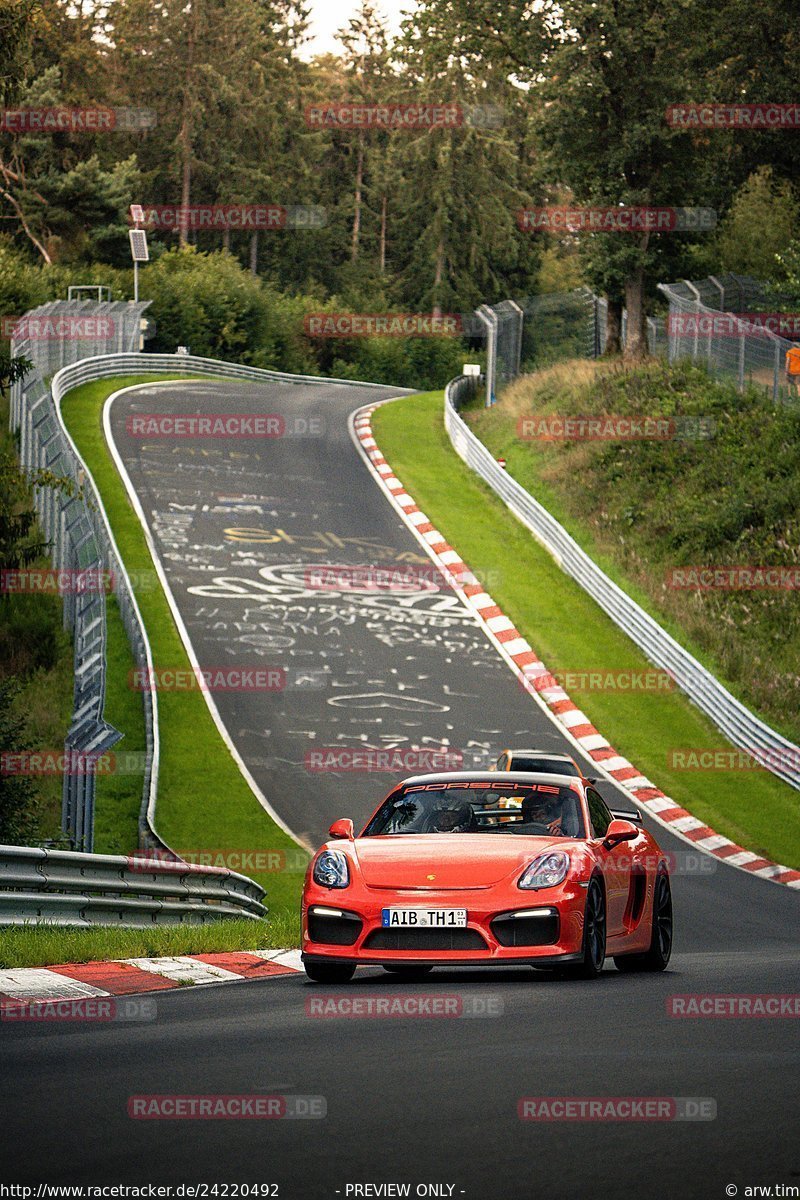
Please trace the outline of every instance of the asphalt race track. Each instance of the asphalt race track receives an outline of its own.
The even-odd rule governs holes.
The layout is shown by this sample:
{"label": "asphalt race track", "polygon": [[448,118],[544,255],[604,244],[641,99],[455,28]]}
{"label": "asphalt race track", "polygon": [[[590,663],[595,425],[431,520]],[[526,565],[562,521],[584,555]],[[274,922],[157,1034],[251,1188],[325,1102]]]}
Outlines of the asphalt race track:
{"label": "asphalt race track", "polygon": [[[795,1119],[800,1048],[793,1019],[679,1019],[668,1015],[668,998],[679,993],[800,993],[799,894],[708,859],[700,870],[675,875],[676,950],[668,973],[653,977],[620,974],[610,965],[597,983],[568,982],[526,970],[435,972],[423,984],[401,984],[380,970],[361,970],[347,989],[312,988],[301,976],[158,995],[156,1021],[126,1025],[0,1025],[2,1181],[68,1183],[277,1183],[283,1200],[357,1195],[347,1185],[440,1185],[439,1195],[470,1198],[724,1197],[728,1186],[800,1186],[800,1138]],[[137,390],[114,402],[113,432],[154,535],[175,598],[203,668],[275,666],[290,685],[278,692],[220,692],[214,695],[221,717],[263,793],[290,828],[317,843],[336,816],[365,817],[393,780],[389,775],[308,771],[305,756],[314,747],[450,745],[471,765],[485,764],[507,743],[572,749],[519,685],[454,594],[378,595],[314,587],[315,566],[424,563],[420,549],[375,485],[347,433],[347,414],[381,394],[356,387],[252,386],[203,382]],[[129,1096],[149,1094],[284,1093],[325,1097],[327,1116],[319,1120],[138,1121],[126,1115]],[[516,1106],[523,1097],[687,1097],[713,1101],[713,1120],[649,1122],[522,1122]],[[281,414],[293,431],[321,421],[322,435],[257,440],[144,439],[127,429],[131,414],[222,412]],[[494,1010],[492,1017],[320,1019],[306,1011],[310,997],[451,995]],[[657,829],[663,848],[683,852],[687,845]]]}

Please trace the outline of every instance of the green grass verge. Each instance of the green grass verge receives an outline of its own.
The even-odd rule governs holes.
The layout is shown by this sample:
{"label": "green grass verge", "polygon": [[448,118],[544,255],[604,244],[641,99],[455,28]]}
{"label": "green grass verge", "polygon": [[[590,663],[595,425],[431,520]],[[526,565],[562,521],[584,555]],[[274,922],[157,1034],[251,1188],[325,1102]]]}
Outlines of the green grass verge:
{"label": "green grass verge", "polygon": [[[652,665],[577,584],[566,576],[491,490],[463,464],[452,449],[443,424],[443,396],[441,392],[401,399],[378,409],[373,416],[374,433],[382,452],[419,505],[480,578],[488,580],[491,593],[552,672],[560,673],[652,671]],[[794,867],[800,866],[800,799],[797,792],[765,771],[690,772],[675,767],[667,757],[672,749],[717,748],[726,744],[720,732],[679,692],[592,690],[570,687],[570,695],[611,743],[670,796],[711,827],[755,852]]]}
{"label": "green grass verge", "polygon": [[143,788],[143,769],[130,770],[130,766],[145,754],[146,744],[144,713],[140,695],[129,687],[128,682],[135,663],[116,601],[109,595],[106,608],[107,628],[107,679],[104,718],[123,735],[114,752],[126,766],[125,771],[98,775],[96,789],[95,828],[94,851],[103,854],[130,854],[138,847],[138,820]]}
{"label": "green grass verge", "polygon": [[[200,851],[287,851],[296,860],[296,846],[260,806],[219,735],[201,692],[160,692],[159,697],[161,756],[156,824],[162,837],[179,851],[194,855]],[[144,535],[106,445],[101,422],[104,400],[114,391],[130,385],[153,383],[155,376],[133,376],[89,383],[70,392],[63,401],[64,419],[97,484],[126,568],[141,580],[154,579],[153,586],[140,586],[136,595],[151,644],[155,667],[191,668],[165,596],[155,577]],[[260,874],[253,871],[253,877],[266,888],[271,921],[297,912],[304,870],[294,869]],[[117,680],[127,690],[128,676],[120,657],[114,661]],[[293,930],[292,944],[297,944],[297,920],[284,926]],[[117,748],[121,752],[127,748],[122,741]],[[138,693],[130,692],[138,704]]]}
{"label": "green grass verge", "polygon": [[0,969],[56,965],[65,963],[140,957],[153,957],[241,950],[278,949],[292,946],[297,940],[296,919],[288,912],[265,920],[232,919],[201,926],[168,926],[143,929],[123,929],[108,927],[89,929],[77,929],[43,925],[3,929],[0,935]]}

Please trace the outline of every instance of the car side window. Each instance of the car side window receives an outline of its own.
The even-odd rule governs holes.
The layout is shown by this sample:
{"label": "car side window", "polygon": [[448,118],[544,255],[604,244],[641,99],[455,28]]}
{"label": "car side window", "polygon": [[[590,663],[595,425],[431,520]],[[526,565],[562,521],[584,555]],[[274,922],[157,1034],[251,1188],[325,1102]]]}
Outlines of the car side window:
{"label": "car side window", "polygon": [[599,838],[604,837],[612,820],[612,816],[599,794],[590,787],[587,791],[587,800],[590,817],[595,837]]}
{"label": "car side window", "polygon": [[507,757],[508,757],[506,752],[503,752],[499,757],[495,765],[495,769],[499,771],[503,771],[506,769]]}

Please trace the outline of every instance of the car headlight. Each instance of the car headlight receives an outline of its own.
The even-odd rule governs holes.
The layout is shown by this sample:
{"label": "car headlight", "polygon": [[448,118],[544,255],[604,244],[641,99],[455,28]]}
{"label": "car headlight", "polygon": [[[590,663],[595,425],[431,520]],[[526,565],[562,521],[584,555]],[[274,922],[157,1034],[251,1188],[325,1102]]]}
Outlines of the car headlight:
{"label": "car headlight", "polygon": [[545,852],[532,861],[518,881],[518,886],[522,889],[538,889],[556,886],[564,880],[568,872],[570,864],[569,854],[561,850]]}
{"label": "car headlight", "polygon": [[328,888],[346,888],[350,883],[347,859],[343,852],[332,850],[326,850],[318,857],[313,868],[313,879],[315,883]]}

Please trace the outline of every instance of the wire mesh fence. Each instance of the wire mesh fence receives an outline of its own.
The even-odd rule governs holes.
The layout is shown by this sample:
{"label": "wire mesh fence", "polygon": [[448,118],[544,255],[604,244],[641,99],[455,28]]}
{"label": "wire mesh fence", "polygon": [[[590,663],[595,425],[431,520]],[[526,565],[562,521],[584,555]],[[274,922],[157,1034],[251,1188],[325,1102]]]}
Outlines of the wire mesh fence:
{"label": "wire mesh fence", "polygon": [[598,351],[598,300],[589,289],[580,288],[573,291],[525,297],[520,303],[524,313],[523,353],[522,359],[526,369],[542,368],[573,357],[594,357]]}
{"label": "wire mesh fence", "polygon": [[[133,593],[110,536],[99,498],[87,476],[85,465],[60,421],[57,406],[61,397],[52,393],[49,379],[64,367],[92,355],[139,349],[141,315],[147,304],[71,302],[58,301],[28,312],[15,330],[11,354],[31,360],[33,367],[11,390],[10,427],[18,433],[22,469],[33,479],[48,471],[61,482],[56,486],[36,485],[33,491],[34,505],[46,539],[63,598],[63,624],[72,632],[74,644],[74,682],[73,715],[65,741],[62,801],[62,830],[72,849],[92,852],[97,762],[122,736],[103,719],[106,687],[106,592],[114,595],[138,666],[146,666],[144,633]],[[145,689],[143,696],[148,747],[145,763],[142,812],[146,812],[152,784],[154,717],[151,698]],[[153,831],[140,821],[141,842],[165,848]]]}
{"label": "wire mesh fence", "polygon": [[[764,391],[774,403],[789,403],[800,392],[800,367],[793,373],[790,351],[800,343],[778,333],[791,315],[763,311],[771,305],[761,285],[753,280],[724,277],[725,281],[716,279],[658,286],[670,305],[666,321],[668,358],[670,362],[686,358],[705,365],[710,373],[733,382],[741,393],[749,386]],[[721,305],[736,301],[737,310],[712,306],[715,299]]]}
{"label": "wire mesh fence", "polygon": [[[734,381],[741,391],[748,385],[762,388],[776,401],[786,401],[800,390],[800,363],[793,379],[785,356],[797,342],[781,334],[781,315],[764,313],[770,304],[768,288],[752,277],[724,274],[701,280],[657,285],[670,306],[667,315],[647,318],[647,342],[650,355],[667,358],[671,362],[687,357],[706,366],[711,373]],[[585,287],[570,291],[525,297],[518,302],[508,300],[476,310],[487,335],[486,403],[493,404],[498,394],[522,372],[538,369],[572,358],[594,358],[606,353],[608,342],[608,303]],[[624,345],[627,329],[627,314],[622,310],[620,334]]]}

